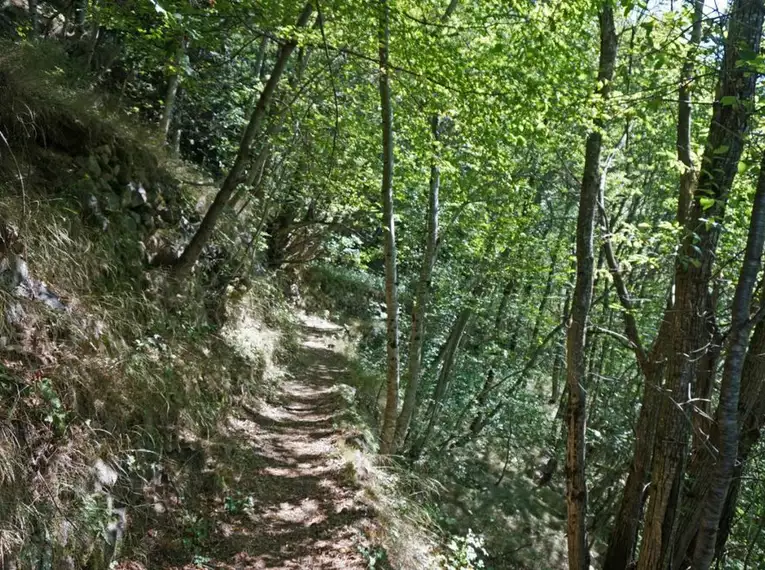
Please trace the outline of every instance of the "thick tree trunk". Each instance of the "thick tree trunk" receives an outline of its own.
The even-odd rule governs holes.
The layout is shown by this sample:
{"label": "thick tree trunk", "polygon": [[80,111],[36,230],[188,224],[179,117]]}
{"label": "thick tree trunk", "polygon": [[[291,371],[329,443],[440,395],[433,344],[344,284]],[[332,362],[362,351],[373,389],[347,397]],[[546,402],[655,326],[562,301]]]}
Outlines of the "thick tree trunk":
{"label": "thick tree trunk", "polygon": [[163,136],[163,142],[167,142],[167,139],[175,105],[181,74],[180,69],[186,48],[186,39],[181,37],[173,62],[171,63],[164,103],[163,113],[160,122],[160,130]]}
{"label": "thick tree trunk", "polygon": [[[577,269],[575,286],[572,298],[572,310],[567,338],[567,382],[569,397],[567,416],[566,483],[568,561],[570,570],[590,570],[590,556],[587,538],[587,491],[585,469],[586,396],[584,386],[586,371],[585,355],[587,322],[592,298],[594,271],[593,237],[596,208],[601,182],[600,162],[602,143],[602,122],[599,118],[594,130],[587,137],[584,173],[582,182],[577,223],[576,253]],[[598,78],[600,96],[605,99],[608,95],[616,61],[617,39],[612,8],[610,4],[605,4],[599,17],[601,39]]]}
{"label": "thick tree trunk", "polygon": [[656,368],[654,373],[644,377],[643,395],[635,433],[634,452],[618,513],[613,525],[603,566],[603,570],[625,570],[634,556],[646,483],[649,477],[659,400],[656,393],[661,379],[661,368]]}
{"label": "thick tree trunk", "polygon": [[[649,478],[655,438],[657,417],[660,401],[658,397],[663,370],[658,364],[663,358],[660,353],[665,339],[666,327],[662,326],[650,354],[644,351],[639,335],[631,301],[610,244],[610,240],[606,240],[604,246],[610,271],[612,272],[621,303],[624,307],[625,330],[628,337],[635,347],[636,356],[644,378],[643,396],[641,401],[635,433],[634,452],[618,513],[613,525],[603,565],[604,570],[625,570],[634,557],[646,485]],[[684,164],[686,169],[681,177],[677,217],[681,225],[685,219],[695,178],[695,173],[691,156],[691,85],[694,68],[694,55],[700,41],[704,0],[694,0],[694,17],[690,40],[690,50],[681,73],[678,103],[679,115],[677,134],[677,151],[679,160]]]}
{"label": "thick tree trunk", "polygon": [[745,254],[734,296],[720,396],[715,419],[719,436],[717,443],[718,456],[711,483],[705,498],[700,527],[693,559],[693,569],[698,570],[708,570],[714,557],[718,527],[733,473],[739,445],[738,412],[742,372],[751,330],[750,308],[756,281],[761,265],[761,258],[765,241],[765,159],[763,159],[753,205]]}
{"label": "thick tree trunk", "polygon": [[[747,462],[751,451],[760,439],[761,431],[765,425],[765,364],[765,321],[759,321],[754,330],[743,366],[738,414],[740,435],[739,451],[734,474],[735,483],[729,490],[719,532],[723,534],[717,540],[718,545],[726,539],[729,528],[722,523],[731,518],[735,507],[740,477]],[[703,499],[711,482],[710,471],[714,470],[713,457],[708,453],[698,454],[690,466],[688,479],[691,483],[687,502],[683,505],[682,516],[678,525],[680,531],[674,547],[677,553],[672,566],[673,570],[680,568],[683,562],[690,563],[694,551],[693,544],[698,529],[703,507]],[[765,289],[762,290],[760,302],[760,307],[765,306]],[[714,431],[711,446],[716,446],[716,436]]]}
{"label": "thick tree trunk", "polygon": [[[653,457],[651,493],[637,570],[663,570],[670,562],[676,530],[676,516],[680,502],[680,490],[688,448],[688,423],[685,407],[691,382],[696,374],[698,361],[708,346],[708,317],[705,313],[713,263],[728,196],[742,151],[744,136],[747,131],[756,77],[745,65],[739,65],[741,49],[758,53],[762,28],[763,6],[761,0],[736,0],[732,6],[718,93],[700,171],[697,187],[684,228],[685,232],[675,267],[675,304],[664,318],[668,322],[667,363]],[[708,224],[708,219],[713,219],[718,223]],[[735,104],[728,104],[731,98],[735,99]]]}
{"label": "thick tree trunk", "polygon": [[[268,112],[269,105],[289,59],[297,44],[296,40],[289,40],[280,49],[275,65],[255,107],[244,133],[233,165],[221,186],[196,233],[178,260],[173,270],[173,275],[179,280],[187,276],[196,262],[212,234],[219,218],[225,209],[232,195],[240,183],[251,154],[253,145]],[[297,22],[297,27],[306,27],[313,10],[310,2],[304,8]]]}
{"label": "thick tree trunk", "polygon": [[439,192],[440,186],[439,147],[439,130],[440,118],[435,114],[431,119],[431,132],[433,139],[433,153],[430,173],[429,196],[427,214],[427,237],[412,311],[408,361],[408,380],[402,408],[397,421],[395,442],[396,448],[402,444],[407,434],[416,403],[417,395],[419,389],[422,360],[422,352],[426,311],[430,296],[432,276],[437,254],[439,230]]}
{"label": "thick tree trunk", "polygon": [[389,40],[389,8],[388,0],[380,0],[381,14],[378,39],[379,43],[379,86],[382,116],[382,138],[383,164],[382,181],[383,229],[385,236],[385,285],[387,316],[387,343],[386,402],[380,439],[380,453],[385,454],[393,453],[399,397],[398,292],[393,189],[393,119],[388,58]]}

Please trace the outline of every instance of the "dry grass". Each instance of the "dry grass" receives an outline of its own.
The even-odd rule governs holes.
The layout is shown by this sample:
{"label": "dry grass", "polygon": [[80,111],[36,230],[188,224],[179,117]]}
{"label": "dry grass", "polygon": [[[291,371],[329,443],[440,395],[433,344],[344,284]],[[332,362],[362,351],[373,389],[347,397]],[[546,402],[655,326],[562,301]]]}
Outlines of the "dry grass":
{"label": "dry grass", "polygon": [[[46,559],[71,557],[78,568],[87,563],[94,568],[108,564],[104,531],[118,512],[118,507],[128,506],[132,529],[125,546],[140,556],[143,532],[162,518],[155,510],[158,496],[171,488],[176,496],[194,479],[188,467],[195,445],[215,430],[237,398],[264,390],[263,373],[275,368],[274,359],[291,337],[270,332],[286,324],[275,287],[262,284],[257,298],[232,292],[226,306],[238,306],[235,319],[245,319],[270,333],[253,339],[247,352],[210,321],[210,295],[198,281],[181,288],[171,285],[161,272],[145,270],[145,237],[114,222],[105,230],[86,224],[77,200],[52,188],[46,177],[24,175],[31,170],[25,161],[39,159],[27,138],[28,147],[21,145],[15,162],[0,164],[0,222],[18,227],[30,276],[46,283],[66,305],[66,311],[54,311],[37,301],[19,298],[9,289],[0,289],[0,568],[13,560],[19,568],[38,567]],[[119,473],[116,483],[108,488],[98,484],[93,467],[97,459],[103,459]],[[35,129],[46,124],[46,137],[56,131],[55,119],[34,113]],[[192,180],[200,175],[175,163],[175,172]],[[186,198],[193,203],[198,187],[192,186]],[[0,116],[0,131],[9,128]],[[8,60],[0,62],[0,69],[8,69]],[[102,132],[118,132],[107,126]]]}
{"label": "dry grass", "polygon": [[[179,296],[169,295],[169,286],[161,274],[149,274],[119,265],[134,246],[124,242],[121,235],[85,230],[76,217],[63,215],[55,203],[39,199],[26,227],[26,252],[30,274],[49,283],[67,304],[68,310],[56,313],[38,302],[20,300],[5,292],[0,298],[3,328],[0,335],[7,339],[0,374],[2,392],[0,440],[0,558],[33,558],[51,547],[79,553],[83,565],[100,542],[99,536],[112,513],[102,504],[106,495],[94,484],[93,464],[100,457],[118,469],[120,478],[107,497],[126,505],[146,504],[146,487],[161,472],[180,472],[187,459],[184,449],[211,433],[237,398],[262,390],[263,372],[271,369],[281,342],[279,335],[258,322],[255,310],[238,309],[238,317],[269,334],[253,334],[248,350],[231,344],[224,330],[219,335],[206,319],[206,299],[193,287]],[[0,201],[0,218],[7,220],[19,211],[17,198]],[[150,506],[134,512],[137,525],[151,525]],[[24,312],[21,321],[10,324],[7,315],[18,307]],[[176,478],[171,483],[181,489],[185,480]]]}

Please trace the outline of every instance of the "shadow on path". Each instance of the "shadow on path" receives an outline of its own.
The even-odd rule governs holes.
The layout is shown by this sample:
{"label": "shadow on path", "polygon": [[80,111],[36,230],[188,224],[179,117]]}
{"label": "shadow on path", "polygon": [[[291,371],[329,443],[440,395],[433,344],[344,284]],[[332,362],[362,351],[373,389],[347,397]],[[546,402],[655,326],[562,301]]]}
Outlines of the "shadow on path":
{"label": "shadow on path", "polygon": [[213,492],[202,492],[195,500],[195,511],[205,514],[201,533],[191,532],[200,552],[197,562],[209,568],[246,570],[253,569],[362,569],[367,567],[357,549],[371,514],[359,498],[352,470],[339,455],[337,443],[342,434],[335,421],[347,406],[341,395],[339,379],[346,373],[347,361],[331,348],[342,329],[318,319],[310,319],[303,325],[303,344],[273,402],[244,407],[233,412],[224,433],[215,439],[208,451],[207,470],[213,472],[216,479]]}

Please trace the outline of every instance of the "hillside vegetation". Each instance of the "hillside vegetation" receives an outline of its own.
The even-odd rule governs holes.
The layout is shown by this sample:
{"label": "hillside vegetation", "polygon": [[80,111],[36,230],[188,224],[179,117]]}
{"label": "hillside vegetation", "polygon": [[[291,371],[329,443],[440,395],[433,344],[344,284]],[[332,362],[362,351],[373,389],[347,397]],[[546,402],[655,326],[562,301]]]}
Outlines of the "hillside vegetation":
{"label": "hillside vegetation", "polygon": [[761,432],[765,422],[765,273],[765,179],[761,104],[765,7],[761,0],[650,0],[341,0],[8,0],[0,8],[0,566],[20,570],[198,568],[687,570],[765,568],[765,508]]}

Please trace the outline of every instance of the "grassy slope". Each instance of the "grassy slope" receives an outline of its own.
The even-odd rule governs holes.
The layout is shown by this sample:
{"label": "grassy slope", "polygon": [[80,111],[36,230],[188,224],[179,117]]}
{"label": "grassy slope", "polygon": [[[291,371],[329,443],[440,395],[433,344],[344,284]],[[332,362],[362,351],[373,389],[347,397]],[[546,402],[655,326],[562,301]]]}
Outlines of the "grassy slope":
{"label": "grassy slope", "polygon": [[[214,268],[209,267],[183,289],[172,288],[160,271],[149,271],[147,261],[158,245],[183,241],[181,216],[194,217],[193,205],[210,189],[200,185],[184,186],[181,180],[200,180],[199,174],[179,163],[169,163],[151,135],[111,110],[105,99],[89,91],[78,70],[53,47],[3,46],[0,57],[0,130],[5,136],[0,154],[0,227],[17,236],[0,245],[0,392],[0,560],[17,560],[21,567],[106,567],[114,555],[113,537],[122,534],[124,513],[129,517],[128,532],[115,547],[145,560],[169,545],[152,544],[146,532],[158,525],[170,525],[181,548],[194,532],[194,522],[184,519],[183,497],[193,496],[195,484],[215,484],[215,477],[202,477],[204,443],[236,400],[265,390],[269,372],[290,337],[289,317],[273,284],[258,283],[258,301],[231,289],[221,291],[223,298],[240,297],[235,304],[209,303]],[[45,282],[67,307],[56,311],[37,300],[26,298],[10,282],[21,262],[34,280]],[[258,322],[268,342],[256,342],[247,349],[232,346],[223,323],[232,306],[236,317]]]}

